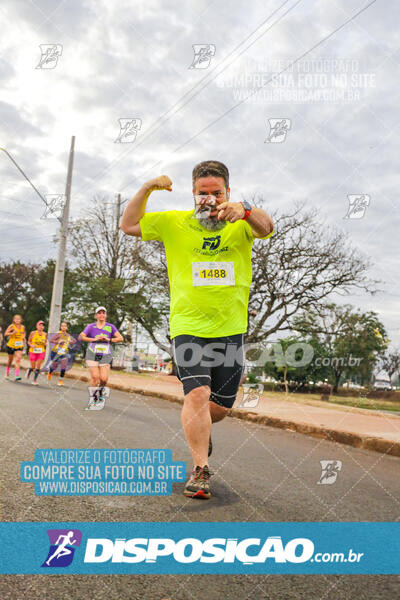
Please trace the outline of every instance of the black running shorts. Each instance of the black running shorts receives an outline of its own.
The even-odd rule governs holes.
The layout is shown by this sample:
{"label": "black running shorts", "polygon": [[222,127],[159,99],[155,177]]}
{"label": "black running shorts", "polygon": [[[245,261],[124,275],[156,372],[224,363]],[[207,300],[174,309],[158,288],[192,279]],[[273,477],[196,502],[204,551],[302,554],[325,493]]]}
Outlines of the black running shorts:
{"label": "black running shorts", "polygon": [[12,348],[9,346],[7,346],[6,348],[7,350],[7,354],[9,355],[13,355],[15,352],[22,351],[25,349],[23,347],[17,348]]}
{"label": "black running shorts", "polygon": [[173,352],[179,378],[183,385],[185,395],[197,387],[208,385],[211,389],[210,400],[229,409],[233,406],[238,391],[244,368],[243,333],[230,336],[215,338],[205,338],[188,335],[178,335],[173,340]]}

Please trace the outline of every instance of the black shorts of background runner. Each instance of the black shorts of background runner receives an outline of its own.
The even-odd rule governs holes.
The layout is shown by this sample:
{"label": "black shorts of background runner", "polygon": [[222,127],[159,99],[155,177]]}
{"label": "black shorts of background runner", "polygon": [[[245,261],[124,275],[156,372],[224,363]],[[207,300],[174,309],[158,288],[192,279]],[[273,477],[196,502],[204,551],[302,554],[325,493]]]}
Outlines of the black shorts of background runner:
{"label": "black shorts of background runner", "polygon": [[211,388],[210,400],[226,408],[232,408],[236,397],[244,369],[243,333],[230,336],[214,338],[205,338],[188,335],[178,335],[173,340],[173,352],[179,378],[183,385],[185,395],[197,387],[207,385]]}
{"label": "black shorts of background runner", "polygon": [[15,352],[22,351],[25,349],[23,347],[19,348],[12,348],[8,346],[6,346],[8,356],[9,355],[13,355]]}

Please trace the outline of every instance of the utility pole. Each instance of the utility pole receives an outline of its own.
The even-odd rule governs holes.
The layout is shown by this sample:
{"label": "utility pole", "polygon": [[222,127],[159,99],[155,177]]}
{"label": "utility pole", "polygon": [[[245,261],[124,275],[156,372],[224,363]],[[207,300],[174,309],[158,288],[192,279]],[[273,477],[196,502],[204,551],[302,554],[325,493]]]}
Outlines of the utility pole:
{"label": "utility pole", "polygon": [[[133,359],[137,358],[136,364],[137,368],[135,370],[139,371],[139,358],[140,354],[138,350],[138,323],[135,319],[135,336],[133,341],[133,334],[131,338],[132,340],[132,349]],[[134,255],[134,259],[132,271],[132,280],[135,274],[137,263],[138,238],[135,238]],[[131,335],[133,333],[133,325],[131,321],[130,326]]]}
{"label": "utility pole", "polygon": [[116,227],[115,238],[117,242],[120,232],[119,222],[120,222],[121,201],[121,194],[118,194],[117,196],[116,213]]}
{"label": "utility pole", "polygon": [[115,230],[114,234],[113,247],[112,275],[115,279],[117,276],[118,250],[120,230],[119,224],[120,220],[121,200],[121,196],[119,193],[117,197],[116,209],[116,213],[115,217],[116,219]]}
{"label": "utility pole", "polygon": [[[134,254],[135,258],[132,271],[132,279],[134,277],[137,265],[137,259],[138,243],[138,239],[139,238],[135,237],[134,248]],[[138,323],[136,319],[135,322],[135,343],[134,341],[135,347],[134,345],[135,350],[137,350],[137,346],[138,328]]]}
{"label": "utility pole", "polygon": [[65,195],[65,201],[61,221],[57,259],[54,276],[50,312],[48,331],[53,334],[58,332],[60,326],[63,292],[65,268],[67,235],[68,230],[70,202],[74,155],[75,136],[72,136],[71,143],[68,166]]}

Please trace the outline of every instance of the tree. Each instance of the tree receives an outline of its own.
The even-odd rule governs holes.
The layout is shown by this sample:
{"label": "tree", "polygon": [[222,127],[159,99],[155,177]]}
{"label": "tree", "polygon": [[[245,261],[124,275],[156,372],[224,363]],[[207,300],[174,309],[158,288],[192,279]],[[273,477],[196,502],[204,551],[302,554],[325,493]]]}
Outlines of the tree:
{"label": "tree", "polygon": [[[55,261],[49,260],[43,265],[30,263],[26,264],[17,261],[0,264],[0,318],[4,330],[7,325],[11,323],[14,314],[21,314],[28,332],[34,329],[38,320],[48,321],[50,308],[55,265]],[[75,274],[66,264],[63,299],[64,304],[70,302],[76,283]]]}
{"label": "tree", "polygon": [[157,346],[167,353],[171,354],[171,341],[169,333],[170,291],[164,246],[159,242],[145,242],[139,241],[135,254],[135,276],[134,280],[135,290],[141,293],[141,302],[135,313],[135,318]]}
{"label": "tree", "polygon": [[345,296],[351,289],[361,289],[370,293],[375,293],[374,285],[379,282],[367,279],[366,272],[370,265],[369,261],[360,255],[359,251],[351,246],[345,233],[328,228],[320,221],[316,210],[306,211],[303,204],[297,204],[289,214],[281,215],[273,214],[276,233],[267,242],[256,240],[253,247],[253,281],[250,292],[248,342],[262,342],[278,332],[293,330],[293,318],[303,310],[316,310],[334,292]]}
{"label": "tree", "polygon": [[[322,361],[327,355],[326,347],[320,341],[317,336],[290,336],[280,340],[274,344],[266,344],[271,350],[272,354],[264,365],[264,372],[268,375],[279,381],[283,381],[287,394],[289,382],[295,385],[296,388],[301,388],[307,385],[312,381],[314,385],[318,381],[326,379],[329,375],[329,371]],[[309,354],[311,360],[305,360]],[[289,354],[290,349],[296,349],[292,350]],[[307,350],[304,349],[308,346]]]}
{"label": "tree", "polygon": [[146,301],[147,296],[143,294],[143,285],[138,285],[137,270],[138,241],[122,233],[119,227],[120,213],[120,204],[108,202],[106,198],[95,197],[86,210],[85,217],[77,219],[70,224],[69,230],[71,255],[76,265],[79,280],[74,297],[67,309],[70,316],[79,326],[83,326],[93,315],[93,311],[96,305],[104,305],[107,309],[108,320],[114,323],[119,329],[127,321],[137,320],[140,324],[150,321],[156,325],[158,316],[154,301],[151,307]]}
{"label": "tree", "polygon": [[339,305],[325,303],[313,310],[303,311],[294,318],[294,328],[302,334],[315,337],[326,346],[329,358],[329,378],[333,386],[333,391],[337,392],[339,383],[343,375],[351,376],[358,374],[361,378],[361,384],[368,383],[376,363],[387,347],[387,340],[384,326],[379,320],[376,313],[371,311],[364,313],[348,305]]}
{"label": "tree", "polygon": [[33,264],[28,265],[24,264],[19,261],[14,261],[9,263],[2,262],[0,265],[0,307],[1,321],[4,330],[11,321],[14,314],[19,314],[24,312],[25,305],[24,298],[27,290],[30,289],[30,283],[33,278],[35,267]]}
{"label": "tree", "polygon": [[400,372],[400,350],[396,348],[391,351],[386,351],[382,358],[381,363],[383,368],[387,373],[389,377],[390,381],[391,389],[392,387],[392,378],[395,374]]}

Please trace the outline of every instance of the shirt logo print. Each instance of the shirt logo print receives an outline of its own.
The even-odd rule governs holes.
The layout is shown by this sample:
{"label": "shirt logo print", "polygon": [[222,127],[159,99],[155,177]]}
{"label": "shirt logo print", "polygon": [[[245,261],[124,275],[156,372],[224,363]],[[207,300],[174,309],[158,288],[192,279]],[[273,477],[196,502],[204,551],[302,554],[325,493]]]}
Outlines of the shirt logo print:
{"label": "shirt logo print", "polygon": [[222,236],[218,235],[214,237],[203,238],[203,244],[202,249],[216,250],[220,245],[221,239],[221,237]]}

